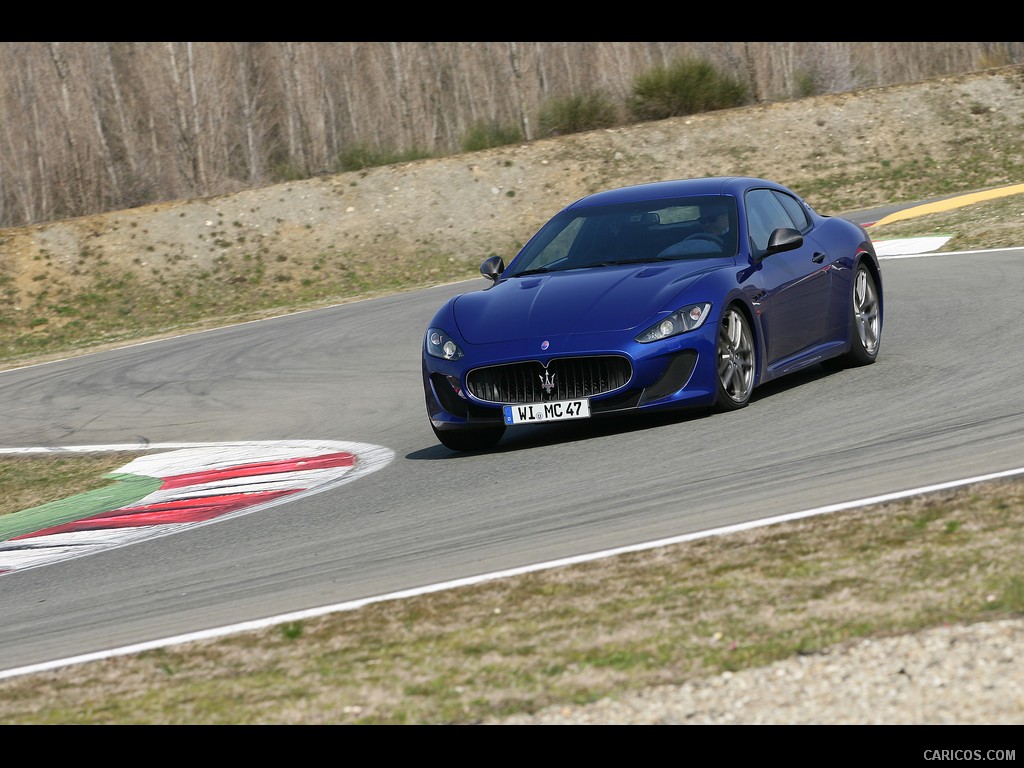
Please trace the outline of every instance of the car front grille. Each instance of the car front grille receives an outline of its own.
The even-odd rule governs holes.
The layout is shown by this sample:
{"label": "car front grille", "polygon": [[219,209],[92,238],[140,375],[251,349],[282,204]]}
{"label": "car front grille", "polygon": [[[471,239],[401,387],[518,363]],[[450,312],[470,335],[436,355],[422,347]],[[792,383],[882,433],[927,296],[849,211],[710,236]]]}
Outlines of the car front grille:
{"label": "car front grille", "polygon": [[601,356],[597,357],[565,358],[552,360],[546,368],[537,360],[475,369],[467,375],[468,391],[481,401],[505,404],[520,404],[590,397],[612,392],[625,386],[631,378],[632,370],[629,360],[619,356]]}

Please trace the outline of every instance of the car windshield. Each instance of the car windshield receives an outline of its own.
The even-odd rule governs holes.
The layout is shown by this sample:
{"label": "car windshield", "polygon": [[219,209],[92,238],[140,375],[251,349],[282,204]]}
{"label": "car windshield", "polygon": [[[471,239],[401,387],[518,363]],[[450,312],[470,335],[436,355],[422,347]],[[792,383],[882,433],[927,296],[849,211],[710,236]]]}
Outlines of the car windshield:
{"label": "car windshield", "polygon": [[583,207],[560,212],[539,230],[504,272],[504,277],[604,266],[711,257],[735,257],[737,248],[735,235],[736,207],[733,197],[719,195],[681,198],[614,205]]}

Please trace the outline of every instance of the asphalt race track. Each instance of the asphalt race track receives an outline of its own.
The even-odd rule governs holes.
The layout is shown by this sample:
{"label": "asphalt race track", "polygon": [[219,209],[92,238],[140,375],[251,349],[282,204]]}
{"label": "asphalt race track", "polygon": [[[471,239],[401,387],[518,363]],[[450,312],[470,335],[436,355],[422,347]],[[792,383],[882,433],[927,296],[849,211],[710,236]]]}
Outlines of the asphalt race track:
{"label": "asphalt race track", "polygon": [[436,443],[425,416],[420,379],[420,344],[426,322],[446,296],[485,287],[484,279],[328,308],[0,373],[0,447],[292,440],[340,441],[384,447],[395,454],[388,464],[350,483],[213,524],[36,568],[0,575],[0,671],[527,565],[1011,469],[1024,465],[1024,337],[1019,320],[1019,286],[1024,284],[1024,248],[883,259],[886,312],[880,358],[874,366],[831,373],[817,367],[756,391],[750,407],[728,415],[689,414],[624,422],[599,420],[510,429],[494,452],[456,455]]}

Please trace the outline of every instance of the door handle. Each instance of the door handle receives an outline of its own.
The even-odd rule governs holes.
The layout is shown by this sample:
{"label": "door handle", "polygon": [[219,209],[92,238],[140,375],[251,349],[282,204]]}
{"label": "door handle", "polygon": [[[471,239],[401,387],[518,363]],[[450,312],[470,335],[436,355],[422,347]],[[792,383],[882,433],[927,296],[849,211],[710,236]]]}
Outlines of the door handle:
{"label": "door handle", "polygon": [[821,252],[815,252],[812,256],[812,261],[815,263],[822,263],[826,255],[825,253]]}

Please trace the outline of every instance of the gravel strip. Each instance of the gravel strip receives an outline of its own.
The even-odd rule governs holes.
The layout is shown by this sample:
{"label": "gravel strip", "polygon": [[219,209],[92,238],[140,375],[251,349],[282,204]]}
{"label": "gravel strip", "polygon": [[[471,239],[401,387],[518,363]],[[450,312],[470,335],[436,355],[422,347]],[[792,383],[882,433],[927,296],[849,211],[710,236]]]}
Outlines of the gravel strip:
{"label": "gravel strip", "polygon": [[949,626],[893,638],[864,640],[811,655],[795,657],[765,667],[718,675],[687,684],[657,687],[615,699],[604,699],[585,706],[555,706],[531,716],[519,715],[483,724],[585,725],[590,724],[698,724],[943,725],[1019,725],[1024,723],[1024,620],[1008,620],[964,626]]}

